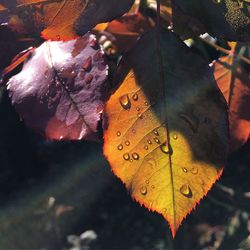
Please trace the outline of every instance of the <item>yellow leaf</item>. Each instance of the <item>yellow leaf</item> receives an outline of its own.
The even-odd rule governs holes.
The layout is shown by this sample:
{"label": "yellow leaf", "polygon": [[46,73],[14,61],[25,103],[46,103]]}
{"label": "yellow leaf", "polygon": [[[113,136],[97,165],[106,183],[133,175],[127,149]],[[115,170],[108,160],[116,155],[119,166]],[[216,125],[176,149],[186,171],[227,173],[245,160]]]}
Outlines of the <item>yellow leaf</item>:
{"label": "yellow leaf", "polygon": [[222,173],[228,139],[228,133],[226,103],[221,94],[218,90],[211,71],[203,60],[168,31],[161,31],[161,44],[158,43],[156,31],[153,30],[142,37],[137,46],[125,56],[118,70],[115,83],[120,85],[108,101],[104,112],[106,124],[104,136],[104,153],[108,160],[114,173],[123,181],[134,199],[152,211],[162,214],[169,223],[174,236],[182,221],[186,216],[205,195]]}

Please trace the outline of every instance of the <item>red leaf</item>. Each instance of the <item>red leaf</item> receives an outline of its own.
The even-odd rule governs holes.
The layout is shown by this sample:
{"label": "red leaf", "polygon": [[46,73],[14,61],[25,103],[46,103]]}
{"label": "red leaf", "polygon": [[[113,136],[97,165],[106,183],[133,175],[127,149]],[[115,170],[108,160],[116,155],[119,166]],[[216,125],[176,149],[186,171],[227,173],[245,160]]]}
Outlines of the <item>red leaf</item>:
{"label": "red leaf", "polygon": [[226,56],[221,57],[218,61],[214,63],[214,68],[215,70],[214,75],[218,85],[225,97],[228,102],[229,106],[229,114],[230,136],[230,151],[236,150],[246,143],[250,137],[250,112],[249,108],[250,104],[250,97],[249,68],[242,63],[233,52]]}

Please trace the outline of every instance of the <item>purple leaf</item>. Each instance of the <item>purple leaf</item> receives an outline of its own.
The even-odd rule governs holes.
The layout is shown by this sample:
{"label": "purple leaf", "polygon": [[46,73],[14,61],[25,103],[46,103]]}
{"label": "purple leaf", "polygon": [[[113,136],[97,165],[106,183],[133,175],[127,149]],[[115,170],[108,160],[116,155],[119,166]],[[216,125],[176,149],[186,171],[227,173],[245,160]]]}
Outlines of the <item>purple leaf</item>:
{"label": "purple leaf", "polygon": [[7,85],[12,102],[20,116],[23,119],[27,126],[51,139],[60,140],[77,140],[86,139],[97,140],[97,127],[106,97],[108,92],[107,79],[107,65],[105,61],[103,52],[97,43],[94,36],[88,33],[81,38],[65,42],[46,42],[36,49],[29,60],[25,63],[21,72],[10,79]]}

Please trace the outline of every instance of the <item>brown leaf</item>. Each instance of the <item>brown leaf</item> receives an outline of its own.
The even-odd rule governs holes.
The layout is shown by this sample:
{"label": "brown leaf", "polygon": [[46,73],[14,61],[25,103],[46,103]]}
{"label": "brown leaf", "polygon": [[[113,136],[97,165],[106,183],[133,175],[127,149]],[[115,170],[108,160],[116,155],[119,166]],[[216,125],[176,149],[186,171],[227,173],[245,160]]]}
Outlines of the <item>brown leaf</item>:
{"label": "brown leaf", "polygon": [[24,26],[26,31],[30,33],[38,34],[42,31],[42,36],[47,39],[56,40],[68,40],[80,35],[84,34],[95,26],[96,24],[109,21],[120,16],[129,10],[134,0],[125,0],[121,1],[113,0],[62,0],[58,1],[52,0],[17,0],[16,8],[11,12],[19,18],[19,23]]}
{"label": "brown leaf", "polygon": [[229,114],[230,136],[230,151],[234,151],[243,145],[249,140],[250,136],[250,75],[249,64],[247,67],[233,52],[228,55],[221,57],[218,61],[214,63],[214,72],[215,78],[219,87],[223,93],[225,97],[228,102],[229,108]]}

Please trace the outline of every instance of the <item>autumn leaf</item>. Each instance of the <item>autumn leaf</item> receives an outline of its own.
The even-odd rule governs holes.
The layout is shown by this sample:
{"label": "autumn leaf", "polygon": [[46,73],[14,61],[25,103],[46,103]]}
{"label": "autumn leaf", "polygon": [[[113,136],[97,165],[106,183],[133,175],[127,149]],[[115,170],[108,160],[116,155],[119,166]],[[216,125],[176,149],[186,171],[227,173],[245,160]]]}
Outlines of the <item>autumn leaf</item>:
{"label": "autumn leaf", "polygon": [[6,9],[1,3],[0,6],[0,11],[5,11]]}
{"label": "autumn leaf", "polygon": [[171,32],[160,30],[161,43],[157,38],[157,31],[153,30],[143,36],[136,46],[124,58],[120,65],[115,82],[119,86],[106,104],[104,112],[105,119],[104,130],[104,153],[110,164],[113,171],[124,183],[134,199],[152,211],[162,214],[169,223],[174,237],[181,223],[186,216],[206,194],[222,173],[228,140],[227,108],[225,100],[217,87],[211,70],[203,59],[186,46]]}
{"label": "autumn leaf", "polygon": [[108,24],[108,25],[105,31],[110,33],[116,38],[113,42],[113,44],[119,52],[123,52],[127,51],[132,48],[136,43],[141,34],[142,34],[148,31],[154,27],[155,25],[154,21],[148,17],[144,16],[139,13],[135,13],[137,14],[129,14],[125,15],[118,19],[114,20]]}
{"label": "autumn leaf", "polygon": [[107,84],[107,68],[102,51],[97,44],[93,35],[87,34],[79,39],[66,42],[45,42],[33,52],[30,59],[24,64],[23,69],[19,74],[11,78],[7,85],[12,102],[20,116],[24,121],[27,126],[51,139],[60,140],[73,140],[88,139],[97,140],[97,127],[100,120],[100,114],[103,108],[103,103],[107,94],[108,89]]}
{"label": "autumn leaf", "polygon": [[249,82],[250,75],[249,66],[247,67],[241,59],[234,53],[234,49],[228,55],[222,56],[219,60],[214,63],[214,72],[215,78],[219,87],[224,95],[228,103],[229,107],[229,114],[230,136],[230,151],[236,150],[243,145],[249,140],[250,136],[250,109],[249,111],[250,103],[250,80]]}
{"label": "autumn leaf", "polygon": [[42,30],[42,36],[47,39],[56,40],[68,40],[74,38],[78,35],[83,35],[99,23],[110,21],[115,18],[120,16],[129,10],[134,1],[135,0],[125,0],[121,1],[113,0],[62,0],[58,1],[52,0],[43,1],[33,0],[17,0],[17,6],[12,13],[19,18],[19,24],[23,25],[29,33],[39,34]]}
{"label": "autumn leaf", "polygon": [[[179,7],[185,14],[190,16],[193,20],[193,17],[206,27],[208,33],[212,35],[226,40],[241,41],[250,41],[250,5],[248,0],[219,0],[221,1],[213,0],[202,0],[204,1],[196,0],[173,0],[173,3]],[[187,24],[183,22],[182,25],[185,27]],[[178,20],[178,15],[175,19]]]}

